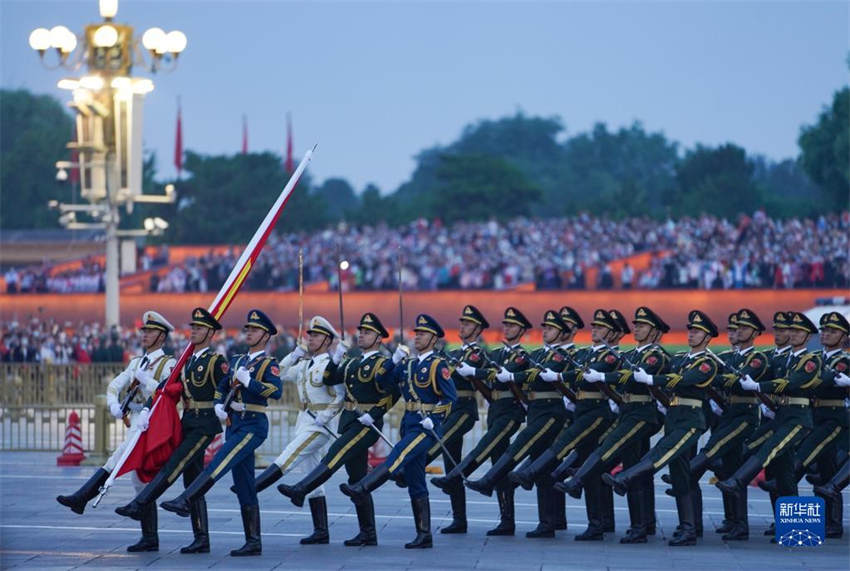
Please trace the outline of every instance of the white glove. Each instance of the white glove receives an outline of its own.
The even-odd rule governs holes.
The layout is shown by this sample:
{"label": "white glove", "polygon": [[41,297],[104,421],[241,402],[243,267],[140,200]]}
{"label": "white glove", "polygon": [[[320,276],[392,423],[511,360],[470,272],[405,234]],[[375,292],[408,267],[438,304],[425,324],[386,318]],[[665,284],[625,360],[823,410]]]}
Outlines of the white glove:
{"label": "white glove", "polygon": [[755,391],[759,391],[760,387],[758,383],[753,380],[750,375],[746,375],[741,378],[739,382],[741,387],[745,390]]}
{"label": "white glove", "polygon": [[337,345],[332,354],[331,358],[335,364],[339,364],[342,359],[348,348],[341,340]]}
{"label": "white glove", "polygon": [[850,386],[850,376],[843,373],[838,373],[835,377],[834,381],[835,385],[842,387],[846,387]]}
{"label": "white glove", "polygon": [[306,354],[305,350],[299,345],[296,345],[296,347],[290,354],[291,358],[296,361],[302,357]]}
{"label": "white glove", "polygon": [[767,406],[763,403],[761,404],[760,405],[760,409],[763,416],[769,419],[771,419],[775,418],[775,413]]}
{"label": "white glove", "polygon": [[434,424],[431,418],[429,417],[425,417],[420,422],[420,424],[425,430],[429,431],[433,430],[434,426]]}
{"label": "white glove", "polygon": [[583,380],[592,383],[602,382],[605,378],[605,374],[601,372],[590,369],[583,373]]}
{"label": "white glove", "polygon": [[359,417],[358,416],[358,420],[362,425],[367,426],[373,426],[375,421],[374,420],[369,413],[365,413]]}
{"label": "white glove", "polygon": [[608,403],[609,403],[609,407],[613,413],[618,414],[619,414],[620,410],[618,405],[617,404],[617,403],[612,400],[609,400]]}
{"label": "white glove", "polygon": [[565,409],[571,412],[575,411],[576,407],[575,403],[567,399],[566,402]]}
{"label": "white glove", "polygon": [[499,371],[496,376],[496,379],[500,382],[514,382],[514,374],[508,371],[503,367]]}
{"label": "white glove", "polygon": [[400,362],[408,356],[410,352],[409,348],[405,346],[400,344],[394,352],[392,356],[392,360],[394,364],[398,364]]}
{"label": "white glove", "polygon": [[540,373],[540,377],[543,381],[548,382],[556,382],[561,380],[561,374],[552,370],[547,368]]}
{"label": "white glove", "polygon": [[667,412],[667,408],[663,406],[660,402],[656,401],[656,407],[659,412],[666,416]]}
{"label": "white glove", "polygon": [[214,410],[215,414],[219,419],[219,420],[223,421],[227,420],[228,416],[224,409],[224,405],[221,403],[216,403],[214,406]]}
{"label": "white glove", "polygon": [[476,369],[467,363],[463,363],[454,370],[459,374],[464,377],[469,377],[474,376]]}
{"label": "white glove", "polygon": [[140,430],[143,431],[147,430],[149,423],[150,410],[147,408],[143,408],[138,415],[137,425]]}
{"label": "white glove", "polygon": [[235,371],[234,376],[243,386],[247,388],[250,382],[251,378],[249,371],[245,367],[241,366]]}
{"label": "white glove", "polygon": [[639,368],[632,374],[635,381],[639,383],[644,384],[651,386],[653,385],[653,381],[652,376],[646,373],[643,368]]}
{"label": "white glove", "polygon": [[715,415],[720,416],[723,414],[723,410],[717,402],[712,399],[709,399],[709,404],[712,411]]}
{"label": "white glove", "polygon": [[245,406],[243,402],[232,401],[230,407],[233,411],[238,412],[242,412],[245,410]]}
{"label": "white glove", "polygon": [[121,419],[124,415],[120,405],[118,402],[110,404],[110,414],[117,419]]}
{"label": "white glove", "polygon": [[313,423],[317,426],[324,426],[333,416],[333,410],[325,410],[318,412],[315,416]]}

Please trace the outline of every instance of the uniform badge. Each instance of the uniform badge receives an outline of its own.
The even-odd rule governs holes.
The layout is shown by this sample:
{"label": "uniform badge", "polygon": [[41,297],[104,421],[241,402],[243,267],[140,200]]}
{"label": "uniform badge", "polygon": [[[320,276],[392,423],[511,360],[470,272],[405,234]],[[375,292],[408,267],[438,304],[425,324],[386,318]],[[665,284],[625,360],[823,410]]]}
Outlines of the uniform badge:
{"label": "uniform badge", "polygon": [[275,376],[279,376],[280,372],[279,366],[273,365],[270,367],[271,373]]}
{"label": "uniform badge", "polygon": [[561,362],[565,359],[564,358],[561,354],[557,353],[554,356],[554,360],[557,362]]}
{"label": "uniform badge", "polygon": [[195,369],[199,372],[203,371],[203,365],[198,365],[197,369]]}
{"label": "uniform badge", "polygon": [[445,366],[442,370],[442,376],[444,380],[448,380],[450,378],[451,374],[450,370],[446,367]]}
{"label": "uniform badge", "polygon": [[425,367],[424,367],[419,371],[424,374],[425,373],[427,372],[427,368]]}
{"label": "uniform badge", "polygon": [[760,367],[762,363],[761,359],[758,358],[754,358],[750,363],[752,367]]}
{"label": "uniform badge", "polygon": [[815,362],[812,360],[810,360],[805,363],[804,369],[806,373],[811,373],[815,370],[817,366]]}
{"label": "uniform badge", "polygon": [[835,371],[842,372],[847,369],[847,367],[846,363],[842,361],[843,362],[839,362],[835,367]]}
{"label": "uniform badge", "polygon": [[369,371],[370,367],[369,365],[365,365],[363,368],[364,371],[367,372]]}
{"label": "uniform badge", "polygon": [[656,364],[658,359],[654,355],[652,356],[651,356],[646,360],[647,364],[652,365]]}
{"label": "uniform badge", "polygon": [[521,365],[522,364],[525,362],[525,357],[523,356],[518,356],[515,361],[516,363]]}
{"label": "uniform badge", "polygon": [[605,362],[609,364],[611,364],[615,362],[616,360],[614,356],[610,354],[605,357]]}
{"label": "uniform badge", "polygon": [[471,354],[468,359],[471,363],[476,363],[480,361],[480,357],[477,352],[472,354]]}
{"label": "uniform badge", "polygon": [[703,373],[708,373],[711,369],[710,363],[704,362],[699,366],[699,371]]}
{"label": "uniform badge", "polygon": [[227,374],[229,370],[229,366],[227,362],[222,362],[220,366],[222,373]]}

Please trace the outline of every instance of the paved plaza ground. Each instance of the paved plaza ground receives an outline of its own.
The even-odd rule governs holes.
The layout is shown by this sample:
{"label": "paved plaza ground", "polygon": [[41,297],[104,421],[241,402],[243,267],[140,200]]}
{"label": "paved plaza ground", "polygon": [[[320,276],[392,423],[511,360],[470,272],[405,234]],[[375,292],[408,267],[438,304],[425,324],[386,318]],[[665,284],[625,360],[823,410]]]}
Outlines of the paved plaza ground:
{"label": "paved plaza ground", "polygon": [[[620,545],[617,540],[629,524],[625,499],[615,495],[617,532],[601,542],[578,543],[572,539],[586,524],[583,501],[568,498],[568,531],[559,532],[556,539],[530,540],[523,533],[536,525],[535,494],[519,490],[517,496],[517,536],[489,538],[484,533],[497,522],[497,501],[469,492],[469,534],[449,536],[439,534],[438,528],[450,522],[449,498],[432,486],[431,503],[435,549],[412,551],[402,548],[415,534],[407,493],[390,482],[375,493],[379,547],[345,548],[341,542],[356,533],[356,517],[351,502],[337,490],[344,477],[340,472],[327,483],[331,545],[302,547],[297,540],[311,531],[310,509],[298,509],[272,487],[261,494],[263,556],[243,559],[229,557],[229,550],[243,545],[243,536],[238,502],[228,488],[232,481],[228,475],[208,493],[212,551],[206,555],[181,555],[178,549],[192,540],[189,520],[159,509],[159,553],[131,554],[124,549],[140,537],[138,523],[114,514],[113,509],[131,500],[133,487],[127,477],[121,477],[99,506],[79,516],[55,502],[55,495],[74,492],[96,468],[90,467],[57,468],[54,453],[3,452],[0,461],[0,568],[46,569],[93,568],[123,569],[140,568],[177,569],[192,568],[249,569],[367,569],[373,571],[388,569],[482,569],[539,570],[664,569],[710,570],[850,569],[850,539],[830,540],[820,548],[789,549],[770,544],[762,532],[772,519],[766,493],[752,487],[749,498],[751,541],[725,543],[711,530],[722,518],[721,498],[716,488],[703,481],[706,534],[695,548],[670,548],[665,541],[676,525],[675,502],[663,493],[664,484],[656,477],[659,534],[644,545]],[[183,487],[179,483],[163,497],[171,500]],[[850,505],[845,507],[845,527],[849,530]],[[812,489],[804,482],[800,494],[808,494]]]}

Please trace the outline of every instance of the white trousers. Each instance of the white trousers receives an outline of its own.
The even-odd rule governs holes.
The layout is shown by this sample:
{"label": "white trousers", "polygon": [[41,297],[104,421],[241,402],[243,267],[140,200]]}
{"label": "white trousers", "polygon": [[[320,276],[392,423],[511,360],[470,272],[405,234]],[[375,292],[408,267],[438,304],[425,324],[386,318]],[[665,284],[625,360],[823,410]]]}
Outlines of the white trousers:
{"label": "white trousers", "polygon": [[[326,453],[330,442],[332,438],[325,429],[314,424],[313,419],[303,410],[299,414],[296,424],[296,435],[274,462],[285,476],[298,466],[305,475],[315,469]],[[308,494],[308,498],[324,496],[326,494],[323,485]],[[338,415],[326,425],[329,429],[335,432],[338,424]]]}

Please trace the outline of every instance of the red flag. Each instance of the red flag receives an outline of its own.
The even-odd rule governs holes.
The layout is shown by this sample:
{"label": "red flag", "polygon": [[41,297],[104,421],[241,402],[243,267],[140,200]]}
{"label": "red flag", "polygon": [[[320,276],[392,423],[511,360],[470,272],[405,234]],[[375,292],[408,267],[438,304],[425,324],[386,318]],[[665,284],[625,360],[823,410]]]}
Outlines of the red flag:
{"label": "red flag", "polygon": [[176,131],[174,157],[174,165],[177,170],[179,179],[182,172],[183,151],[182,130],[182,113],[179,98],[178,100],[178,109]]}
{"label": "red flag", "polygon": [[248,153],[248,135],[247,120],[245,115],[243,114],[242,144],[242,153],[243,155]]}
{"label": "red flag", "polygon": [[287,113],[287,140],[286,161],[285,166],[286,172],[291,173],[293,170],[293,145],[292,140],[291,117],[289,113]]}

